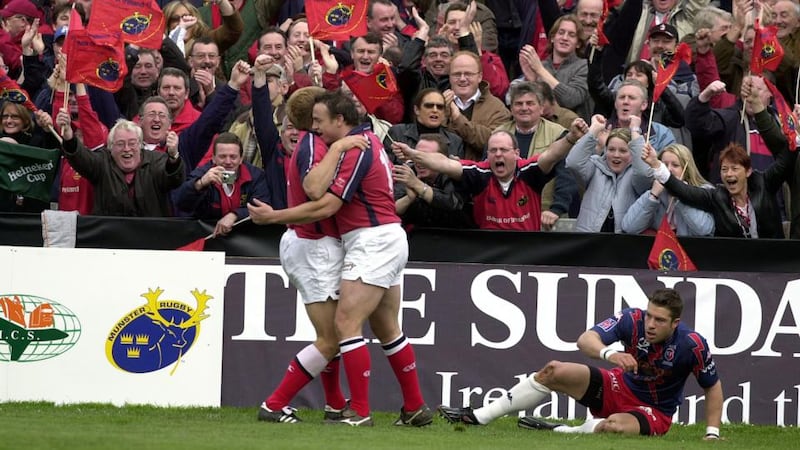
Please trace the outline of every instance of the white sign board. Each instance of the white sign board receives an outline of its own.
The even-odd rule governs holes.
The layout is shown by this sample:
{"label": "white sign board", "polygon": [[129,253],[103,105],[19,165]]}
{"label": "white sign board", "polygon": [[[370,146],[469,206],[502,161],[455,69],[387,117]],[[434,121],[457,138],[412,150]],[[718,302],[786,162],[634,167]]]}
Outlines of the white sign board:
{"label": "white sign board", "polygon": [[220,406],[221,392],[224,278],[224,253],[202,252],[0,247],[0,259],[4,270],[0,271],[0,401],[50,401],[58,403],[98,402],[117,404],[146,404],[168,406]]}

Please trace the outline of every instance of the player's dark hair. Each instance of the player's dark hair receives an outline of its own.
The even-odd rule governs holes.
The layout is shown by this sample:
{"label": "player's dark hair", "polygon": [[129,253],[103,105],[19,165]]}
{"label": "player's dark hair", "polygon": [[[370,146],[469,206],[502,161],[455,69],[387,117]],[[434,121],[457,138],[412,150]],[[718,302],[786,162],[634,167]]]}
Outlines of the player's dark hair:
{"label": "player's dark hair", "polygon": [[648,300],[655,306],[661,307],[669,310],[673,320],[678,319],[681,317],[683,309],[683,301],[680,295],[676,290],[667,288],[655,290]]}
{"label": "player's dark hair", "polygon": [[327,91],[316,98],[315,103],[326,105],[331,118],[335,118],[337,115],[341,115],[345,123],[351,126],[356,126],[361,122],[353,100],[339,91]]}

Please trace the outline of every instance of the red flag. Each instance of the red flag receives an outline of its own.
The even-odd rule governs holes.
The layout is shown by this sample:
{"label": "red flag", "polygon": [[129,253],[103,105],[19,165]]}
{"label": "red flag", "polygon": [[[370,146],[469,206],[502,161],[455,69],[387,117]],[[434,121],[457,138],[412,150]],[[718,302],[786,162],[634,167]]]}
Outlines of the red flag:
{"label": "red flag", "polygon": [[764,69],[775,71],[778,67],[784,56],[784,50],[779,41],[777,35],[777,27],[773,25],[761,27],[760,22],[757,18],[754,25],[755,35],[753,44],[750,67],[753,74],[759,75],[763,73]]}
{"label": "red flag", "polygon": [[675,271],[697,271],[696,267],[680,244],[669,223],[666,214],[657,232],[654,243],[648,258],[648,264],[649,268],[654,270]]}
{"label": "red flag", "polygon": [[87,29],[92,33],[109,35],[115,32],[121,32],[123,42],[137,45],[141,47],[152,49],[161,49],[165,26],[165,18],[156,0],[95,0],[92,5],[92,12]]}
{"label": "red flag", "polygon": [[775,85],[771,83],[767,78],[762,78],[771,93],[772,94],[783,132],[787,139],[790,150],[794,152],[797,148],[795,144],[797,135],[796,123],[792,108],[791,108]]}
{"label": "red flag", "polygon": [[11,79],[3,68],[0,68],[0,102],[9,101],[15,103],[23,104],[25,108],[33,112],[37,110],[36,106],[32,102],[29,94],[17,84],[15,80]]}
{"label": "red flag", "polygon": [[380,63],[375,65],[372,73],[370,74],[355,71],[350,67],[342,72],[342,80],[347,84],[358,99],[370,114],[374,114],[378,107],[379,107],[398,94],[397,82],[391,69],[383,64]]}
{"label": "red flag", "polygon": [[206,238],[200,238],[176,249],[180,251],[203,251],[205,246]]}
{"label": "red flag", "polygon": [[682,61],[687,64],[691,64],[692,54],[691,48],[685,42],[678,45],[675,54],[663,54],[657,68],[657,77],[652,102],[656,102],[667,87],[677,71]]}
{"label": "red flag", "polygon": [[352,36],[364,36],[367,32],[367,0],[306,0],[305,5],[310,35],[316,39],[321,40],[346,41]]}
{"label": "red flag", "polygon": [[68,36],[69,30],[82,30],[85,28],[80,15],[73,4],[73,7],[71,8],[69,25],[67,33]]}
{"label": "red flag", "polygon": [[121,88],[128,70],[126,65],[121,33],[109,34],[94,34],[81,29],[69,31],[65,39],[63,50],[68,56],[67,61],[66,78],[69,83],[85,83],[114,93]]}

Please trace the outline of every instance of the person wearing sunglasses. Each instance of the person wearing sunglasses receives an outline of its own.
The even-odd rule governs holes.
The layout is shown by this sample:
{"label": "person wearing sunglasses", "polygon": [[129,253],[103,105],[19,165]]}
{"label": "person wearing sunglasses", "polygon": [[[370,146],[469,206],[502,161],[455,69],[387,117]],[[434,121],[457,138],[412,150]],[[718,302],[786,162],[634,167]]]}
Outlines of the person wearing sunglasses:
{"label": "person wearing sunglasses", "polygon": [[[455,157],[464,158],[464,147],[463,140],[458,135],[442,126],[446,117],[445,106],[445,99],[442,93],[435,88],[427,88],[420,91],[414,100],[413,107],[414,118],[413,122],[394,125],[389,130],[388,135],[384,140],[384,145],[387,150],[391,148],[391,142],[401,142],[415,148],[420,139],[420,135],[427,133],[440,134],[446,143],[447,155]],[[395,156],[391,153],[390,158],[396,162]]]}

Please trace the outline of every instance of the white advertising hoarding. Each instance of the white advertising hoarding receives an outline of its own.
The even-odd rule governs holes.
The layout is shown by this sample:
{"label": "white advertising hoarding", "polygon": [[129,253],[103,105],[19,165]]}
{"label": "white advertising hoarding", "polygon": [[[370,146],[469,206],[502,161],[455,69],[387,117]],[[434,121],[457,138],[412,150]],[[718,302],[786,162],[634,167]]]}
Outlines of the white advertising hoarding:
{"label": "white advertising hoarding", "polygon": [[221,390],[224,278],[225,253],[201,252],[0,247],[3,270],[0,276],[0,401],[52,401],[58,403],[98,402],[118,404],[147,404],[169,406],[220,406]]}

